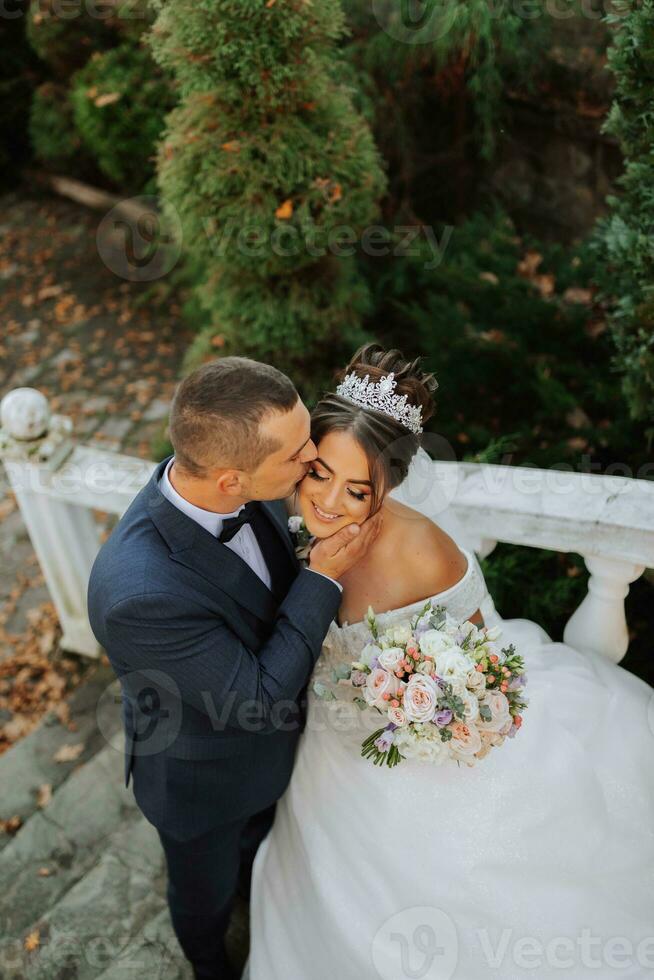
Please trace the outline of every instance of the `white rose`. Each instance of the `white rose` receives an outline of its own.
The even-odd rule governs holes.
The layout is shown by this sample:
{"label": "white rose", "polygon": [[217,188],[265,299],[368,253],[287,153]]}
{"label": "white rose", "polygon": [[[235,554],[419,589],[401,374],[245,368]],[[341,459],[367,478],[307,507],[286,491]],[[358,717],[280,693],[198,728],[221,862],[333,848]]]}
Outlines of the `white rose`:
{"label": "white rose", "polygon": [[491,721],[485,721],[480,717],[477,723],[480,730],[492,733],[498,733],[511,722],[511,718],[509,701],[502,692],[496,691],[486,691],[484,695],[480,700],[480,705],[486,705],[490,708],[491,714]]}
{"label": "white rose", "polygon": [[475,692],[480,692],[484,690],[486,686],[486,678],[484,673],[473,668],[466,677],[466,684],[469,689]]}
{"label": "white rose", "polygon": [[413,632],[408,624],[401,624],[390,628],[387,632],[387,634],[394,644],[406,646],[413,637]]}
{"label": "white rose", "polygon": [[482,748],[482,739],[481,734],[476,725],[459,722],[451,725],[452,737],[449,744],[452,752],[456,758],[467,760],[476,755]]}
{"label": "white rose", "polygon": [[430,661],[424,661],[419,664],[416,669],[419,673],[427,675],[431,675],[434,671],[434,665],[433,661],[429,660]]}
{"label": "white rose", "polygon": [[464,717],[467,723],[476,721],[479,716],[479,701],[477,695],[473,692],[466,690],[461,697],[464,703]]}
{"label": "white rose", "polygon": [[303,517],[298,515],[293,515],[288,518],[288,526],[290,533],[298,533],[303,525]]}
{"label": "white rose", "polygon": [[414,674],[410,679],[404,692],[403,706],[407,720],[411,722],[418,722],[423,723],[431,721],[435,714],[437,701],[441,691],[432,678],[421,674]]}
{"label": "white rose", "polygon": [[498,626],[494,626],[490,628],[487,628],[485,633],[487,640],[491,641],[495,641],[501,636],[502,632],[502,628]]}
{"label": "white rose", "polygon": [[399,692],[404,685],[394,674],[390,673],[382,668],[375,668],[367,677],[366,686],[363,690],[363,696],[367,703],[372,707],[376,707],[383,711],[387,709],[387,702],[384,698],[384,693],[393,696]]}
{"label": "white rose", "polygon": [[467,684],[467,677],[460,676],[455,676],[447,679],[452,688],[453,694],[462,700],[464,704],[464,717],[466,721],[473,721],[479,716],[479,701],[477,693],[468,689]]}
{"label": "white rose", "polygon": [[389,671],[394,672],[398,669],[400,663],[404,658],[404,652],[400,647],[394,646],[382,650],[378,656],[379,665]]}
{"label": "white rose", "polygon": [[400,729],[395,733],[396,737],[395,744],[398,749],[405,758],[435,763],[441,763],[447,761],[450,756],[448,744],[443,742],[438,734],[419,734],[409,729]]}
{"label": "white rose", "polygon": [[424,655],[434,657],[441,652],[454,646],[454,640],[449,636],[439,630],[432,629],[423,633],[419,640],[420,650]]}
{"label": "white rose", "polygon": [[445,650],[436,656],[436,673],[440,676],[449,680],[450,677],[456,677],[465,678],[470,671],[475,666],[473,660],[457,646],[453,646],[449,649]]}
{"label": "white rose", "polygon": [[361,650],[360,662],[369,667],[372,661],[376,657],[378,659],[382,651],[380,647],[374,644],[368,644]]}
{"label": "white rose", "polygon": [[402,708],[390,707],[387,712],[387,716],[390,722],[399,727],[406,725],[407,721],[405,713]]}

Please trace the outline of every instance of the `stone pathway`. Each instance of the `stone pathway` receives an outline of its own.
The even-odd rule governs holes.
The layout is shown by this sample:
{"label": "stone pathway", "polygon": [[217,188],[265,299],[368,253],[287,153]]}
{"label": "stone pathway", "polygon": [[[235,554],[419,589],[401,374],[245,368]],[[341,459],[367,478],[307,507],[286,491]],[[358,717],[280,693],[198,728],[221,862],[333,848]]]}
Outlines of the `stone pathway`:
{"label": "stone pathway", "polygon": [[[0,201],[0,398],[14,387],[35,386],[48,397],[53,411],[71,416],[77,441],[153,459],[153,440],[161,437],[183,354],[192,340],[175,298],[156,305],[152,284],[124,281],[108,269],[97,252],[96,232],[103,215],[56,196],[5,194]],[[0,464],[0,666],[22,649],[33,652],[34,646],[54,664],[61,664],[58,623],[26,530]],[[13,717],[23,701],[13,693],[14,711],[3,702],[4,682],[0,680],[0,750],[33,726],[37,716]],[[14,726],[3,740],[2,729],[6,723]]]}
{"label": "stone pathway", "polygon": [[[0,464],[0,858],[0,977],[4,980],[30,980],[155,977],[165,980],[190,980],[192,974],[174,935],[166,902],[164,856],[155,830],[138,811],[131,788],[124,788],[122,723],[114,675],[105,657],[96,662],[65,654],[57,646],[61,631],[26,530]],[[105,267],[95,245],[96,228],[102,216],[58,198],[7,195],[0,201],[0,397],[19,385],[36,387],[50,399],[52,410],[72,417],[78,441],[154,459],[153,441],[161,436],[182,357],[191,340],[174,299],[163,310],[147,297],[148,285],[122,281]],[[230,942],[243,962],[247,946],[247,908],[238,907]]]}

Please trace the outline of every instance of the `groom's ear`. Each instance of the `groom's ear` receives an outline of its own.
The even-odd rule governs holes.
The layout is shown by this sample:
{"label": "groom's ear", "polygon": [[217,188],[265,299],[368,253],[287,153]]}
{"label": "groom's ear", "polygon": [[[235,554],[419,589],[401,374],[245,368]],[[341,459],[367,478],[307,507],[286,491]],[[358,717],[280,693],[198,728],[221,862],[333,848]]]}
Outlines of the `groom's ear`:
{"label": "groom's ear", "polygon": [[233,469],[229,469],[223,471],[216,479],[216,489],[222,494],[238,496],[242,496],[245,488],[244,487],[243,472]]}

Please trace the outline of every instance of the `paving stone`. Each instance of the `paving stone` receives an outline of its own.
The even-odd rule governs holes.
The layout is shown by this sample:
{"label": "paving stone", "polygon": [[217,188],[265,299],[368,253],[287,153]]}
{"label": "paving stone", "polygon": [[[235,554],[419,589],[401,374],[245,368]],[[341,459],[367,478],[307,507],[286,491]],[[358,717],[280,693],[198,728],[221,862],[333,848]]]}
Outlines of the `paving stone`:
{"label": "paving stone", "polygon": [[107,395],[96,395],[85,399],[84,404],[84,411],[90,414],[104,412],[112,399]]}
{"label": "paving stone", "polygon": [[[100,752],[88,763],[80,766],[56,792],[48,808],[33,814],[0,854],[0,920],[3,924],[2,935],[9,940],[21,937],[37,919],[45,915],[70,888],[83,878],[108,848],[113,835],[117,835],[122,848],[128,848],[132,824],[143,819],[137,807],[132,791],[124,786],[123,765],[115,750],[110,746]],[[38,870],[47,867],[51,874],[41,877]],[[0,942],[0,962],[3,947]]]}
{"label": "paving stone", "polygon": [[69,348],[65,348],[60,351],[51,359],[51,363],[54,367],[59,368],[68,363],[76,362],[80,360],[80,353]]}
{"label": "paving stone", "polygon": [[139,980],[143,977],[155,977],[159,980],[193,980],[193,972],[180,947],[172,927],[167,906],[148,923],[134,941],[129,944],[106,970],[100,974],[98,980]]}
{"label": "paving stone", "polygon": [[143,414],[143,420],[147,422],[161,420],[167,417],[170,409],[170,402],[160,399],[155,399],[147,407]]}
{"label": "paving stone", "polygon": [[81,980],[91,980],[106,968],[155,915],[165,909],[165,858],[155,829],[142,816],[129,827],[122,828],[106,840],[103,852],[95,863],[46,912],[35,917],[28,925],[30,933],[39,931],[39,949],[21,956],[22,962],[17,961],[16,936],[0,944],[0,962],[11,963],[2,976],[7,980],[18,980],[26,975],[32,980],[45,980],[64,975]]}
{"label": "paving stone", "polygon": [[[39,787],[47,782],[54,791],[66,781],[73,769],[105,747],[107,737],[114,739],[117,746],[122,730],[121,707],[105,694],[111,692],[116,683],[111,667],[99,664],[92,667],[88,676],[68,698],[71,722],[75,723],[76,731],[69,731],[52,712],[46,714],[37,728],[0,756],[0,819],[7,819],[18,814],[24,821],[36,811],[36,795]],[[53,757],[62,746],[79,744],[84,743],[85,749],[75,762],[57,763]],[[0,833],[0,852],[15,843],[17,839]],[[119,770],[122,762],[116,749],[112,749],[114,769]],[[54,812],[56,794],[47,812]]]}
{"label": "paving stone", "polygon": [[96,434],[102,438],[119,440],[123,440],[134,424],[131,419],[118,416],[111,416],[105,420]]}

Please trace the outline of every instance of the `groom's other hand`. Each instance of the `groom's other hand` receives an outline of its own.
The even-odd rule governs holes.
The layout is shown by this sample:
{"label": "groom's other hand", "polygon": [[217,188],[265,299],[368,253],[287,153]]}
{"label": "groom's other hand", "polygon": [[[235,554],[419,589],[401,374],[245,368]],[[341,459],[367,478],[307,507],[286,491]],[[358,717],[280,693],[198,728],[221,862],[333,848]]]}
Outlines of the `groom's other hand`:
{"label": "groom's other hand", "polygon": [[309,568],[337,580],[358,562],[367,551],[378,535],[382,525],[382,514],[378,513],[360,525],[353,523],[348,525],[332,536],[322,539],[312,548],[309,558]]}

